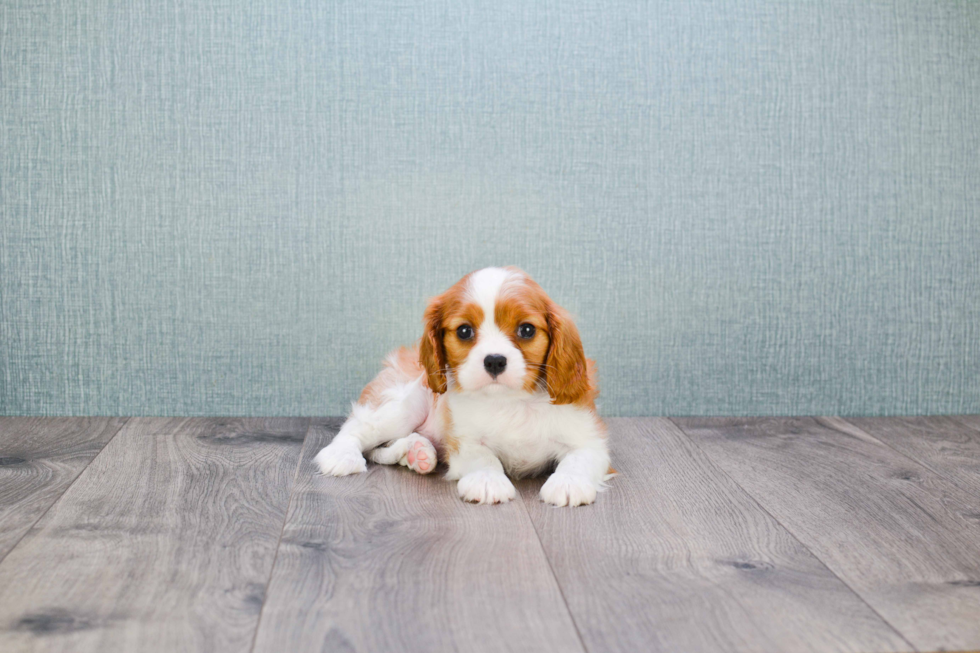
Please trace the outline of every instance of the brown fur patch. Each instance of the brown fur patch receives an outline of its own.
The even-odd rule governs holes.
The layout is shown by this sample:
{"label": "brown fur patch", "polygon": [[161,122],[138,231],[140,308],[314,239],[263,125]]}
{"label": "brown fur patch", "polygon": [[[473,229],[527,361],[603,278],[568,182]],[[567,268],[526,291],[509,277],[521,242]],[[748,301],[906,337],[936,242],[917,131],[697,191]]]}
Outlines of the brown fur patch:
{"label": "brown fur patch", "polygon": [[468,340],[462,340],[457,336],[456,331],[460,326],[467,325],[471,326],[475,334],[485,319],[483,309],[475,303],[469,302],[446,307],[443,318],[443,329],[442,340],[445,352],[446,362],[450,370],[454,370],[464,363],[471,349],[476,345],[477,341],[475,337]]}
{"label": "brown fur patch", "polygon": [[[507,289],[496,301],[494,321],[497,326],[522,353],[527,367],[523,386],[525,391],[531,392],[546,385],[547,372],[546,360],[551,340],[548,329],[547,308],[547,297],[540,289],[534,290],[522,284]],[[525,323],[535,326],[534,337],[527,339],[519,337],[518,328]]]}
{"label": "brown fur patch", "polygon": [[359,404],[376,408],[381,405],[383,399],[382,394],[385,389],[393,387],[397,384],[409,382],[423,375],[423,384],[428,385],[424,374],[425,370],[419,361],[418,350],[402,347],[392,353],[385,359],[383,368],[370,383],[365,386],[358,400]]}
{"label": "brown fur patch", "polygon": [[445,453],[444,458],[447,462],[449,456],[459,451],[459,439],[455,434],[452,414],[447,401],[443,400],[439,408],[441,412],[443,431],[442,445]]}
{"label": "brown fur patch", "polygon": [[[450,317],[460,317],[467,314],[465,310],[466,305],[465,296],[470,272],[444,293],[430,300],[424,314],[425,331],[419,343],[419,361],[427,372],[429,387],[436,393],[445,393],[447,388],[446,371],[456,365],[449,361],[445,344],[446,322]],[[482,322],[482,308],[480,314]]]}
{"label": "brown fur patch", "polygon": [[525,275],[520,290],[511,290],[505,295],[509,298],[512,294],[522,299],[531,307],[544,306],[549,344],[544,366],[546,387],[555,404],[574,404],[595,410],[595,400],[599,393],[597,372],[594,361],[586,360],[578,330],[569,314],[552,300],[538,284]]}

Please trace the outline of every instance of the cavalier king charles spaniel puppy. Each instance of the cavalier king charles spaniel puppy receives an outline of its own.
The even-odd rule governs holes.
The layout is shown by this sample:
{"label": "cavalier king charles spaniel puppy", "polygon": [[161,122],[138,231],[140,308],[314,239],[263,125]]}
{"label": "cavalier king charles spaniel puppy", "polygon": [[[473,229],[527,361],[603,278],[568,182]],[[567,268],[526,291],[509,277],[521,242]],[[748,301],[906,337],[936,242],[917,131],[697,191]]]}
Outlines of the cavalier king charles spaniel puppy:
{"label": "cavalier king charles spaniel puppy", "polygon": [[590,504],[612,474],[605,426],[596,413],[597,377],[594,362],[585,358],[579,334],[568,313],[550,299],[540,286],[518,268],[486,268],[467,275],[445,293],[431,300],[424,314],[425,333],[415,349],[401,348],[388,356],[383,370],[366,387],[333,441],[314,458],[322,473],[339,476],[366,471],[365,451],[375,463],[404,465],[422,475],[433,471],[440,460],[448,465],[447,479],[458,481],[458,494],[464,501],[490,504],[508,502],[517,495],[510,479],[555,469],[540,491],[541,500],[560,507]]}

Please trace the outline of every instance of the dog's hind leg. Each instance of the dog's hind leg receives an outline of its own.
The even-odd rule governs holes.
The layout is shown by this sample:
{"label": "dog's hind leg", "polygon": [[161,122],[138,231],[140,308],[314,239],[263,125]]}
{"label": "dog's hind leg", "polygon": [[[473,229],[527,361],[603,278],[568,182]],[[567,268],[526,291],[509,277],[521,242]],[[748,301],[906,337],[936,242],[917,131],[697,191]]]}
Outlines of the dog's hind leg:
{"label": "dog's hind leg", "polygon": [[405,466],[420,474],[427,474],[435,470],[437,463],[437,455],[434,445],[426,438],[417,433],[413,433],[407,437],[396,440],[387,446],[375,449],[369,454],[370,459],[375,463],[391,465],[398,464]]}
{"label": "dog's hind leg", "polygon": [[366,463],[363,453],[390,441],[397,441],[408,437],[424,422],[431,407],[432,395],[430,390],[422,384],[422,376],[410,382],[396,384],[381,391],[377,405],[354,404],[350,415],[332,442],[318,453],[314,460],[323,474],[339,476],[366,471]]}

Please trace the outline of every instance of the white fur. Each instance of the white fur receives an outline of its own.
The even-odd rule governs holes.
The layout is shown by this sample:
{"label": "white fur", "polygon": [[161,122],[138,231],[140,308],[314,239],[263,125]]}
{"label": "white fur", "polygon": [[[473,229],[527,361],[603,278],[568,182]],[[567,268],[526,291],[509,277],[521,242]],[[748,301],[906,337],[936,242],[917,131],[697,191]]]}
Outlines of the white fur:
{"label": "white fur", "polygon": [[484,504],[506,503],[516,497],[516,490],[512,483],[503,472],[482,469],[478,469],[460,478],[457,487],[460,498],[468,502]]}
{"label": "white fur", "polygon": [[[517,477],[531,475],[558,461],[558,468],[540,492],[542,500],[555,505],[580,505],[593,502],[598,491],[602,488],[610,460],[599,422],[591,410],[571,405],[553,405],[545,392],[531,394],[521,391],[489,394],[484,392],[460,393],[445,396],[453,415],[454,431],[460,442],[459,452],[449,458],[448,479],[461,479],[460,494],[463,495],[462,479],[478,470],[506,472]],[[510,499],[498,496],[500,502]]]}
{"label": "white fur", "polygon": [[[453,434],[459,441],[458,451],[449,456],[447,479],[458,480],[459,497],[474,503],[502,503],[512,500],[517,494],[507,474],[517,477],[533,474],[558,462],[557,468],[539,492],[543,501],[558,506],[573,506],[592,503],[604,485],[610,461],[602,424],[591,409],[573,405],[555,405],[544,390],[529,393],[522,389],[526,365],[521,352],[494,323],[494,310],[497,298],[510,282],[520,278],[518,273],[495,267],[476,272],[469,278],[468,296],[483,308],[484,320],[477,332],[477,341],[451,381],[450,392],[437,396],[421,384],[421,378],[385,390],[383,403],[377,409],[355,404],[350,416],[332,443],[318,454],[315,461],[324,474],[341,475],[365,471],[363,452],[394,440],[390,447],[371,454],[374,461],[388,463],[402,462],[405,439],[417,430],[440,446],[444,433],[441,421],[432,418],[445,401],[452,417]],[[483,358],[492,353],[507,357],[507,368],[495,381],[483,368]]]}
{"label": "white fur", "polygon": [[314,460],[323,474],[339,476],[367,471],[363,452],[371,450],[386,442],[408,437],[425,421],[432,404],[432,392],[421,384],[421,376],[408,383],[398,384],[383,391],[384,402],[378,407],[374,408],[354,403],[350,415],[332,442],[318,453]]}
{"label": "white fur", "polygon": [[[492,391],[500,391],[506,388],[519,389],[523,386],[526,364],[520,350],[513,343],[497,326],[494,320],[496,300],[508,282],[519,278],[515,273],[499,268],[488,268],[475,272],[469,279],[467,293],[469,299],[480,306],[484,314],[484,319],[478,330],[476,343],[467,356],[466,361],[457,369],[453,380],[464,391],[473,391],[492,386]],[[488,374],[484,367],[484,359],[491,354],[503,355],[507,361],[505,371],[495,379]]]}
{"label": "white fur", "polygon": [[[407,467],[420,474],[426,474],[434,471],[437,458],[436,452],[430,440],[417,433],[413,433],[407,437],[396,440],[387,446],[377,448],[370,452],[369,458],[375,463],[388,465],[399,464]],[[424,462],[418,456],[419,452],[425,452]],[[414,451],[414,456],[410,455],[410,451]]]}

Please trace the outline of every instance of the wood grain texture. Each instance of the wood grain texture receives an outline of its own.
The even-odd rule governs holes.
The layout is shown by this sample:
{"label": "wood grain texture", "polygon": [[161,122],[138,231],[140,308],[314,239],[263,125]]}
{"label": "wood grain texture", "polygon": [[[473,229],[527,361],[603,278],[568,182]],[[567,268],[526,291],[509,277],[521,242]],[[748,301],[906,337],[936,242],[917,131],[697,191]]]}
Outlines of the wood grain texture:
{"label": "wood grain texture", "polygon": [[938,416],[921,417],[869,418],[847,418],[848,421],[889,446],[949,480],[975,497],[980,497],[980,431],[955,418]]}
{"label": "wood grain texture", "polygon": [[968,426],[976,430],[980,431],[980,415],[958,415],[951,418],[956,421]]}
{"label": "wood grain texture", "polygon": [[318,476],[311,459],[333,438],[342,420],[314,423],[307,439],[254,650],[258,652],[315,651],[581,651],[581,644],[521,500],[498,506],[474,506],[457,499],[455,486],[434,475],[421,477],[403,468],[370,465],[367,473],[341,478]]}
{"label": "wood grain texture", "polygon": [[753,419],[731,418],[689,418],[675,420],[710,457],[913,644],[922,650],[980,648],[980,514],[976,499],[935,473],[888,447],[841,419],[785,418]]}
{"label": "wood grain texture", "polygon": [[668,419],[610,419],[613,464],[621,471],[595,505],[571,510],[548,507],[536,497],[542,480],[522,481],[520,489],[587,648],[592,651],[868,651],[908,650],[912,647],[730,479],[722,473]]}
{"label": "wood grain texture", "polygon": [[101,417],[77,418],[3,417],[0,421],[0,540],[0,562],[30,528],[58,498],[125,423],[126,419]]}
{"label": "wood grain texture", "polygon": [[132,419],[0,565],[0,651],[243,651],[251,643],[281,530],[308,419],[160,419]]}

